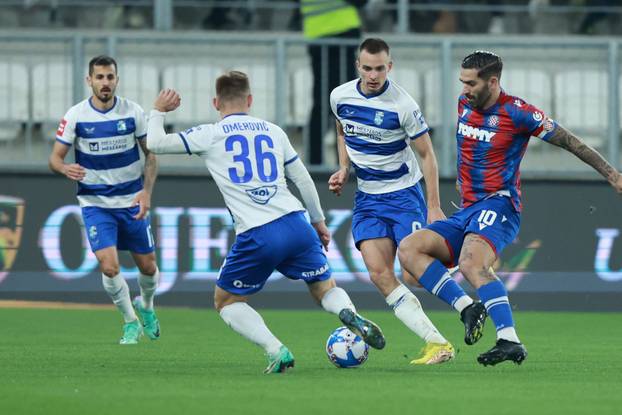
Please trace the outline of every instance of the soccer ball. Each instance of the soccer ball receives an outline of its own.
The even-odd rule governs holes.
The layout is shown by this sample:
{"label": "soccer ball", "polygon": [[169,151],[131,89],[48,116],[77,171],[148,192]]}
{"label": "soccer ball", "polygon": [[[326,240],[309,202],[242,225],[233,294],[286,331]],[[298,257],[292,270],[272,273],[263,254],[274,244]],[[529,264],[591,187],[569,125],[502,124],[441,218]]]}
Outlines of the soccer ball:
{"label": "soccer ball", "polygon": [[336,367],[343,368],[351,368],[359,366],[367,360],[369,347],[359,336],[355,334],[346,327],[339,327],[331,333],[326,344],[326,352],[329,359]]}

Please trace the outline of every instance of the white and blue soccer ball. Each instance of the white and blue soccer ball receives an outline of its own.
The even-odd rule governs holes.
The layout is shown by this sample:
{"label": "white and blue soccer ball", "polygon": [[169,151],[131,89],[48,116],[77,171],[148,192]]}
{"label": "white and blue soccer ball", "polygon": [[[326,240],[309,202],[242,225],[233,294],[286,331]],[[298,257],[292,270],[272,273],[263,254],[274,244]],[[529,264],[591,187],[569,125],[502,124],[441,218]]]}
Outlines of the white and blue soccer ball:
{"label": "white and blue soccer ball", "polygon": [[340,368],[351,368],[359,366],[365,362],[368,357],[369,347],[359,336],[355,334],[346,327],[339,327],[331,333],[326,344],[326,352],[329,359],[334,365]]}

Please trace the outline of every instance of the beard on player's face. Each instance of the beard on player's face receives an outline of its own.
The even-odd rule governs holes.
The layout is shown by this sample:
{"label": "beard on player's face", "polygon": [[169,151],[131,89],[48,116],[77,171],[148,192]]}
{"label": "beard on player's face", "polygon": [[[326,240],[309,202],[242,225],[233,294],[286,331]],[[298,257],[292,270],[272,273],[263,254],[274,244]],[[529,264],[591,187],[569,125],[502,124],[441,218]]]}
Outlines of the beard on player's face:
{"label": "beard on player's face", "polygon": [[93,92],[96,97],[102,102],[107,102],[111,100],[114,96],[115,88],[108,86],[102,87],[98,89],[94,86],[93,88]]}
{"label": "beard on player's face", "polygon": [[483,107],[491,96],[491,91],[487,84],[484,84],[481,89],[481,90],[476,92],[472,92],[466,95],[467,98],[472,106],[479,109],[483,108]]}

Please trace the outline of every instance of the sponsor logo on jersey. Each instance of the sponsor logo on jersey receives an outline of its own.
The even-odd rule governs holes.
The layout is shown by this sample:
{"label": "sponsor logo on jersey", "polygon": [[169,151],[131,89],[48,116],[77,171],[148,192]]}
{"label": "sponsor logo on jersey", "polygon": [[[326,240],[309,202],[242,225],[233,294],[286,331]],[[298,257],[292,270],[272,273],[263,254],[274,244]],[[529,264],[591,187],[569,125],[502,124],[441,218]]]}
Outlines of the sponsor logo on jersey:
{"label": "sponsor logo on jersey", "polygon": [[90,151],[96,152],[99,151],[99,143],[89,143],[89,147]]}
{"label": "sponsor logo on jersey", "polygon": [[416,109],[418,110],[413,111],[413,115],[415,119],[416,119],[422,124],[426,124],[425,118],[424,117],[420,109]]}
{"label": "sponsor logo on jersey", "polygon": [[318,269],[311,271],[307,271],[302,273],[302,276],[305,278],[311,277],[315,277],[323,274],[328,271],[329,267],[327,263],[325,265]]}
{"label": "sponsor logo on jersey", "polygon": [[90,135],[94,134],[95,130],[95,127],[86,128],[86,126],[84,129],[86,134]]}
{"label": "sponsor logo on jersey", "polygon": [[384,117],[384,112],[382,111],[376,111],[375,115],[374,120],[375,125],[379,126],[382,124]]}
{"label": "sponsor logo on jersey", "polygon": [[361,126],[357,126],[350,124],[345,124],[345,135],[368,137],[367,138],[377,141],[382,141],[382,137],[383,133],[377,130],[372,127]]}
{"label": "sponsor logo on jersey", "polygon": [[515,101],[514,99],[514,105],[515,105],[520,108],[520,106],[521,108],[523,104],[522,103],[520,100],[516,99]]}
{"label": "sponsor logo on jersey", "polygon": [[64,132],[67,122],[67,120],[63,119],[62,119],[57,130],[56,135],[62,137],[64,133]]}
{"label": "sponsor logo on jersey", "polygon": [[542,121],[543,117],[542,113],[536,111],[536,112],[533,113],[532,116],[535,121]]}
{"label": "sponsor logo on jersey", "polygon": [[263,186],[253,189],[245,190],[248,196],[256,203],[263,205],[267,204],[272,197],[277,193],[277,185],[271,185],[269,186]]}
{"label": "sponsor logo on jersey", "polygon": [[492,138],[497,134],[495,132],[489,131],[464,124],[461,121],[458,126],[458,133],[462,135],[467,138],[485,142],[491,142]]}

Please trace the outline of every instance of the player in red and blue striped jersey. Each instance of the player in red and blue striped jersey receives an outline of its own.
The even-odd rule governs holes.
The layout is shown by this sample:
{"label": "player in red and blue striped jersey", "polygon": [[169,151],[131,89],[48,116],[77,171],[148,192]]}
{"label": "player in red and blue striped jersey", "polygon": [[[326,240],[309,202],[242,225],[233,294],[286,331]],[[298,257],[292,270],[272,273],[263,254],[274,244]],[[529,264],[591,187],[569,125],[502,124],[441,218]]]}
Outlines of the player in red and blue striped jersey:
{"label": "player in red and blue striped jersey", "polygon": [[[481,337],[486,315],[490,316],[497,329],[497,343],[493,348],[478,357],[478,362],[485,365],[494,365],[508,359],[520,364],[528,355],[517,335],[506,289],[491,268],[500,253],[517,236],[520,225],[521,199],[519,167],[530,137],[534,136],[571,152],[604,176],[618,192],[622,194],[622,176],[601,155],[547,116],[539,109],[503,91],[499,83],[503,65],[500,57],[491,52],[477,51],[463,59],[460,78],[464,87],[458,103],[457,142],[458,187],[462,198],[460,210],[448,219],[435,222],[403,240],[399,248],[401,264],[421,285],[460,312],[465,328],[465,342],[472,345]],[[482,302],[474,302],[451,277],[446,266],[458,264],[463,275],[476,290]]]}

